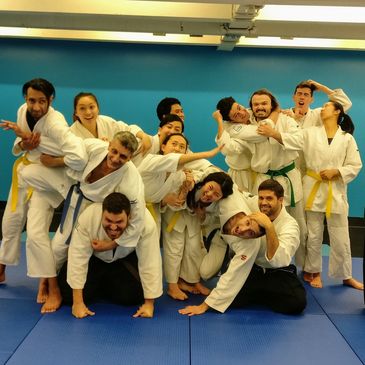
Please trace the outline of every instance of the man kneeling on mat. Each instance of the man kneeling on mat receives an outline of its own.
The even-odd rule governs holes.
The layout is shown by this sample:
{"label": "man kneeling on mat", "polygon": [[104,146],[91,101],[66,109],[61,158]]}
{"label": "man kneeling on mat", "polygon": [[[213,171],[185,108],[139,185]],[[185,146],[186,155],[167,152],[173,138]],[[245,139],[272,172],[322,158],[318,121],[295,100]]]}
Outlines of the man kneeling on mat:
{"label": "man kneeling on mat", "polygon": [[74,230],[68,253],[68,260],[61,269],[59,276],[59,282],[64,304],[72,304],[72,314],[77,318],[95,315],[85,304],[98,298],[106,298],[117,304],[132,305],[143,303],[133,317],[153,317],[154,307],[154,299],[162,295],[162,265],[156,225],[147,208],[145,214],[145,224],[137,244],[133,247],[120,245],[115,242],[122,234],[129,223],[131,204],[128,198],[123,194],[115,192],[107,196],[102,203],[93,203],[81,214]]}

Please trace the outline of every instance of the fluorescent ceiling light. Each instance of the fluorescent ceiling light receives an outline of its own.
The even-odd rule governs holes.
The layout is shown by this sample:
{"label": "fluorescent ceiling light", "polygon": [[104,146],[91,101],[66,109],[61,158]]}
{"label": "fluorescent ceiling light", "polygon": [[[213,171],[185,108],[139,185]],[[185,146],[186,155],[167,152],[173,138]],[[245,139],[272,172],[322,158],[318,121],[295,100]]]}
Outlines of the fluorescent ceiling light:
{"label": "fluorescent ceiling light", "polygon": [[365,50],[365,40],[349,40],[331,39],[309,38],[302,38],[284,39],[277,37],[259,37],[255,38],[241,37],[240,41],[237,43],[236,47],[242,46],[263,47],[274,47],[295,48],[318,49],[336,49],[359,50]]}
{"label": "fluorescent ceiling light", "polygon": [[[166,34],[165,36],[161,35],[154,35],[151,33],[127,32],[86,31],[64,30],[34,28],[0,27],[0,37],[5,38],[25,38],[88,41],[99,41],[118,42],[141,43],[174,44],[187,45],[196,45],[219,46],[221,43],[221,36],[211,36],[193,37],[188,35]],[[277,37],[241,37],[235,47],[268,47],[291,48],[326,49],[365,50],[365,40],[345,40],[331,39],[309,38],[302,38],[284,39]]]}
{"label": "fluorescent ceiling light", "polygon": [[220,36],[212,36],[192,37],[189,35],[168,34],[164,35],[155,35],[151,33],[133,32],[94,31],[85,31],[65,30],[53,29],[31,28],[5,27],[0,27],[0,37],[31,38],[56,39],[61,40],[101,41],[143,43],[164,43],[177,44],[216,45],[220,43]]}
{"label": "fluorescent ceiling light", "polygon": [[327,6],[300,6],[292,5],[294,6],[280,5],[266,5],[259,11],[259,15],[254,19],[259,20],[292,21],[319,22],[329,22],[352,23],[365,23],[365,7],[353,7],[339,6],[335,7]]}

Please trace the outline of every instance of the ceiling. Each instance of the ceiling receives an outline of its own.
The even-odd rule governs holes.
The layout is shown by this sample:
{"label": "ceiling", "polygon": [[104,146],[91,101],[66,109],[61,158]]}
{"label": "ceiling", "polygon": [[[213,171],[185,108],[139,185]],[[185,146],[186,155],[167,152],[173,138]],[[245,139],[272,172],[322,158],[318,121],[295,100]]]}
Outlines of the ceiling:
{"label": "ceiling", "polygon": [[[111,41],[217,45],[219,50],[231,51],[234,47],[247,46],[275,46],[316,48],[361,49],[365,50],[365,0],[346,0],[346,7],[342,7],[344,0],[301,0],[297,1],[283,0],[239,0],[233,4],[230,0],[146,1],[110,0],[60,0],[56,1],[2,0],[0,4],[0,37],[18,37]],[[283,19],[275,21],[272,15],[264,15],[269,5],[294,6],[340,6],[340,19],[336,21],[325,21],[314,18],[320,15],[329,15],[329,9],[320,7],[311,10],[309,19],[305,19],[304,7],[294,8],[295,15],[299,15],[298,21],[289,12],[289,8],[278,8]],[[352,23],[356,15],[360,16],[363,11],[363,17]],[[349,9],[349,21],[345,16]]]}

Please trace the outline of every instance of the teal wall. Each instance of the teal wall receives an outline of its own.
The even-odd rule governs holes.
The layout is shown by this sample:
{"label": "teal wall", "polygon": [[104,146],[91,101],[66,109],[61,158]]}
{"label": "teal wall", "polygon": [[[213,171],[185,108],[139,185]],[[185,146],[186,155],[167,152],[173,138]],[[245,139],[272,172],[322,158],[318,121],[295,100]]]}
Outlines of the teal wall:
{"label": "teal wall", "polygon": [[[139,124],[146,132],[154,134],[158,124],[154,109],[159,100],[166,96],[173,96],[181,99],[186,115],[186,132],[193,150],[198,151],[213,148],[216,125],[211,116],[217,101],[222,97],[231,95],[247,106],[249,97],[254,90],[265,87],[275,94],[284,108],[292,105],[291,98],[294,86],[303,79],[313,79],[334,88],[342,87],[354,102],[350,114],[356,126],[355,138],[364,157],[365,145],[364,101],[365,97],[365,52],[241,48],[228,52],[220,52],[213,47],[172,46],[85,42],[0,39],[0,119],[16,120],[16,109],[23,102],[21,88],[24,82],[35,77],[44,77],[56,86],[57,94],[54,106],[65,115],[67,120],[71,123],[73,96],[80,91],[92,91],[98,96],[102,113],[127,122]],[[14,157],[10,154],[14,135],[0,130],[1,161],[0,172],[0,200],[6,200],[11,178],[11,168]],[[365,174],[363,170],[349,188],[350,217],[362,217],[365,204]],[[314,106],[320,106],[327,98],[323,95],[317,94]],[[223,156],[217,156],[213,162],[225,168]]]}

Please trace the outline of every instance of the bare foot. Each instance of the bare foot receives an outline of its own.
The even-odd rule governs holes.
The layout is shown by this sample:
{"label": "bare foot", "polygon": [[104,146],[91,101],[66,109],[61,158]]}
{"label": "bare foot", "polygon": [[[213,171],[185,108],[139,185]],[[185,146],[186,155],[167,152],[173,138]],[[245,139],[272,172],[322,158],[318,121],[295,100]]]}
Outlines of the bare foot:
{"label": "bare foot", "polygon": [[322,288],[323,286],[321,278],[320,273],[314,273],[313,276],[313,278],[311,282],[310,283],[311,286],[315,288]]}
{"label": "bare foot", "polygon": [[167,292],[169,296],[170,296],[174,299],[179,300],[183,300],[181,301],[188,299],[188,297],[179,287],[177,283],[168,283],[168,288]]}
{"label": "bare foot", "polygon": [[364,290],[364,284],[360,282],[353,278],[351,278],[349,279],[343,280],[343,285],[352,287],[359,290]]}
{"label": "bare foot", "polygon": [[211,290],[199,282],[194,284],[195,289],[198,290],[199,294],[201,294],[205,296],[208,296],[210,294]]}
{"label": "bare foot", "polygon": [[187,282],[180,278],[179,277],[178,283],[178,287],[183,291],[195,294],[199,294],[199,291],[195,288],[194,284],[187,283]]}
{"label": "bare foot", "polygon": [[303,271],[303,280],[310,283],[313,279],[313,275],[314,274],[310,273]]}
{"label": "bare foot", "polygon": [[48,296],[46,300],[41,309],[41,313],[49,313],[54,312],[60,307],[62,302],[62,298],[60,290],[58,286],[57,277],[53,277],[55,278],[48,278]]}
{"label": "bare foot", "polygon": [[6,265],[2,264],[0,264],[0,284],[5,282],[5,273]]}
{"label": "bare foot", "polygon": [[48,297],[48,279],[46,278],[40,278],[38,290],[37,297],[37,303],[45,303]]}

